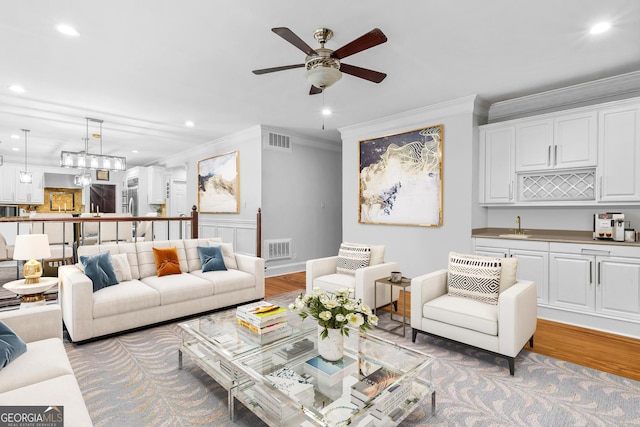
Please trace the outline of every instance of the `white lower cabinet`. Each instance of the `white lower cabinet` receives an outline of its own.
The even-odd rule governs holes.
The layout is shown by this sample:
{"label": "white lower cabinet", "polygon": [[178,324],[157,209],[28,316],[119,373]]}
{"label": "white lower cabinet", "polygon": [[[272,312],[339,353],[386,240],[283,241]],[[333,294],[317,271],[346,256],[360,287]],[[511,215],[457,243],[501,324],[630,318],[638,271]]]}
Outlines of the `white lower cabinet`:
{"label": "white lower cabinet", "polygon": [[517,276],[518,279],[535,281],[536,285],[538,304],[547,304],[549,299],[548,272],[548,242],[525,242],[509,240],[483,239],[476,239],[475,248],[475,253],[480,255],[502,257],[515,257],[518,259]]}
{"label": "white lower cabinet", "polygon": [[549,259],[550,265],[550,306],[561,310],[558,314],[559,320],[640,338],[640,247],[616,245],[585,245],[558,243],[551,242]]}
{"label": "white lower cabinet", "polygon": [[503,239],[474,238],[474,250],[477,254],[502,257],[510,256],[518,258],[518,279],[535,280],[538,292],[538,317],[546,319],[640,338],[640,247],[628,245],[587,244],[528,241],[518,241]]}

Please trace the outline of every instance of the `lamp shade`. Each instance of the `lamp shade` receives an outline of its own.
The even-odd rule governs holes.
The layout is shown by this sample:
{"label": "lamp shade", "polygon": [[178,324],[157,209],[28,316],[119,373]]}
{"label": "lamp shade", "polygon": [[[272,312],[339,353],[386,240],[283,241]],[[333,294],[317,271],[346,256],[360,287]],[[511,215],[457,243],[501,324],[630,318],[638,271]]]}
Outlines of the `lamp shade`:
{"label": "lamp shade", "polygon": [[43,259],[51,257],[48,236],[45,234],[24,234],[16,236],[13,258],[15,260],[20,260]]}

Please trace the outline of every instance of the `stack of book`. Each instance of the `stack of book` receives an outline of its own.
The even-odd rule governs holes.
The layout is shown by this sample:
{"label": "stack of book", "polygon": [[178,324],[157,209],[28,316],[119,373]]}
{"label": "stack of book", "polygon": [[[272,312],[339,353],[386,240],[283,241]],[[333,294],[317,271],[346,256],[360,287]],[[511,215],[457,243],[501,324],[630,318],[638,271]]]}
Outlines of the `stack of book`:
{"label": "stack of book", "polygon": [[304,339],[293,343],[289,343],[279,348],[274,354],[286,361],[290,361],[304,354],[309,351],[313,350],[315,344],[310,340],[306,338]]}
{"label": "stack of book", "polygon": [[321,383],[333,386],[341,381],[346,376],[357,371],[357,365],[356,360],[346,355],[336,361],[328,361],[319,356],[313,358],[305,361],[304,367],[304,371],[317,379],[319,384]]}
{"label": "stack of book", "polygon": [[283,307],[264,301],[253,303],[238,307],[236,311],[237,322],[241,326],[241,330],[249,331],[260,336],[273,333],[280,331],[280,334],[284,334],[283,330],[287,329],[288,325],[287,318],[287,308]]}
{"label": "stack of book", "polygon": [[[368,404],[372,400],[380,395],[380,398],[376,401],[376,406],[379,417],[381,413],[385,415],[400,403],[410,390],[411,386],[410,382],[406,381],[399,385],[393,383],[401,376],[401,372],[395,372],[383,367],[381,367],[363,378],[355,384],[351,386],[351,402],[361,408]],[[380,394],[384,393],[384,397]],[[374,410],[374,416],[376,411]]]}
{"label": "stack of book", "polygon": [[[265,377],[273,386],[303,406],[312,406],[314,399],[314,391],[313,384],[309,383],[306,379],[288,367],[282,367],[265,376]],[[298,413],[298,409],[293,405],[280,398],[278,395],[259,385],[254,386],[254,400],[265,410],[275,415],[278,419],[283,420],[289,418]]]}

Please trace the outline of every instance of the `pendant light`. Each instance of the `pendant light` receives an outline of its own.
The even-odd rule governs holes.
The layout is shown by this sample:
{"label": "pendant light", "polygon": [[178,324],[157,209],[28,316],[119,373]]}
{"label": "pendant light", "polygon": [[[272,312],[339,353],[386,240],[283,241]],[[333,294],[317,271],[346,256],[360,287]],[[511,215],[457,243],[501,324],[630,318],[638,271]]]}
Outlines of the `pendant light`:
{"label": "pendant light", "polygon": [[32,183],[33,179],[32,173],[28,172],[27,163],[27,133],[31,131],[27,129],[20,129],[24,132],[25,148],[24,146],[25,158],[25,166],[24,171],[20,171],[19,174],[19,182],[28,184]]}
{"label": "pendant light", "polygon": [[[62,151],[60,163],[61,167],[99,170],[126,171],[126,157],[105,155],[102,153],[102,128],[103,120],[86,117],[86,127],[85,150],[82,152],[76,152]],[[89,122],[99,123],[99,134],[94,134],[93,136],[100,139],[100,154],[89,153],[88,140],[89,142]]]}

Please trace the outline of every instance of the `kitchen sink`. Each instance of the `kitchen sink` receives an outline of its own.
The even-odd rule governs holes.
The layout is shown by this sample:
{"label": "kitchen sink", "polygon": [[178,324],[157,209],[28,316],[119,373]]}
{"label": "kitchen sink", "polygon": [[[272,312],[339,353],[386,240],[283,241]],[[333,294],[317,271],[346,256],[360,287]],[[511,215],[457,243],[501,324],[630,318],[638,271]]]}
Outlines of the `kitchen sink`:
{"label": "kitchen sink", "polygon": [[530,235],[526,234],[500,234],[499,237],[503,238],[522,239],[526,239],[530,237]]}

